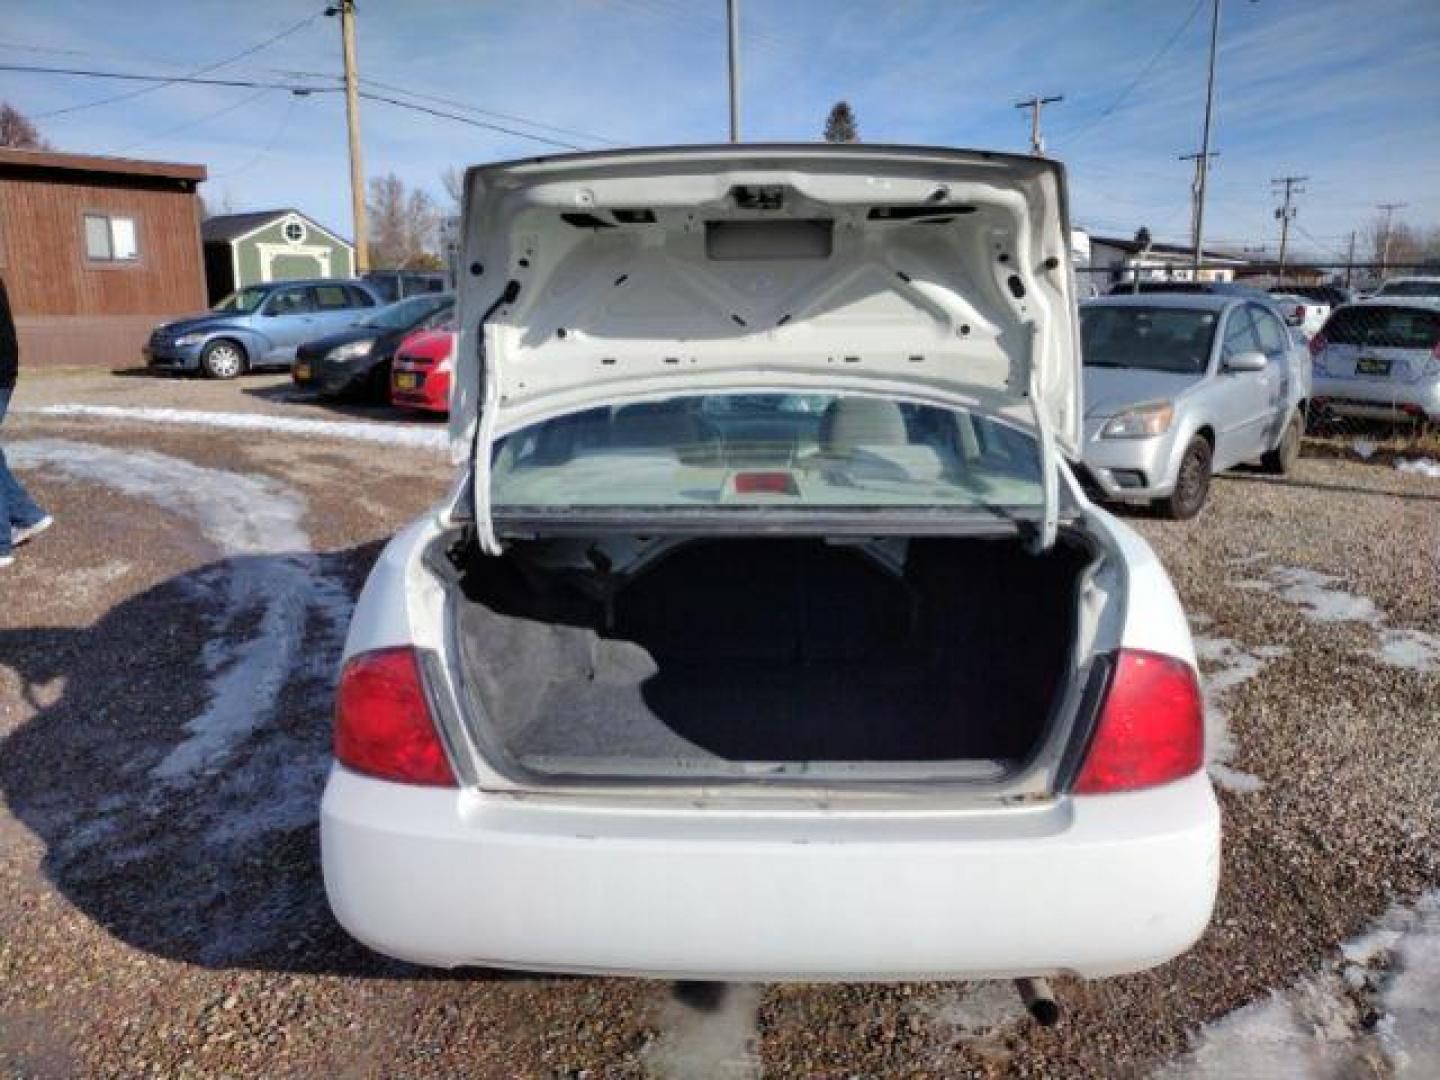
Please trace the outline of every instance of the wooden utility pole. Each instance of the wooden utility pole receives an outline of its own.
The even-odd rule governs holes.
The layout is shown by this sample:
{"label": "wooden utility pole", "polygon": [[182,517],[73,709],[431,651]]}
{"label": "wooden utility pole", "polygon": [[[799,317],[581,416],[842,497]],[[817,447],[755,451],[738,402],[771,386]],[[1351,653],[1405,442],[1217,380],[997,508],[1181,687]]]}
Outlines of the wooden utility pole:
{"label": "wooden utility pole", "polygon": [[1213,0],[1209,54],[1207,90],[1200,155],[1197,167],[1196,204],[1194,222],[1192,266],[1193,278],[1199,280],[1202,257],[1204,214],[1212,125],[1217,47],[1220,18],[1221,0]]}
{"label": "wooden utility pole", "polygon": [[336,4],[327,9],[327,14],[339,14],[341,22],[349,154],[354,240],[357,275],[369,271],[368,227],[365,197],[363,161],[359,125],[358,83],[354,33],[355,0],[337,0]]}
{"label": "wooden utility pole", "polygon": [[[1179,155],[1178,160],[1195,162],[1195,174],[1191,187],[1191,237],[1197,235],[1198,226],[1197,221],[1201,196],[1203,163],[1220,155],[1219,151],[1212,151],[1207,154],[1197,153]],[[1198,280],[1198,265],[1191,268],[1195,279]]]}
{"label": "wooden utility pole", "polygon": [[1283,205],[1275,210],[1275,217],[1281,221],[1281,229],[1278,262],[1278,277],[1281,282],[1285,276],[1289,223],[1295,217],[1296,211],[1292,204],[1293,195],[1303,193],[1304,189],[1297,185],[1309,178],[1304,176],[1284,176],[1272,179],[1272,184],[1278,188],[1283,185]]}
{"label": "wooden utility pole", "polygon": [[1392,218],[1395,211],[1409,205],[1404,203],[1379,203],[1377,208],[1383,212],[1384,218],[1380,257],[1379,280],[1383,282],[1386,274],[1391,240]]}
{"label": "wooden utility pole", "polygon": [[739,83],[740,79],[739,42],[739,0],[727,0],[729,108],[729,138],[732,143],[738,143],[740,139],[740,94]]}
{"label": "wooden utility pole", "polygon": [[1064,100],[1063,95],[1042,97],[1037,95],[1027,100],[1015,103],[1017,109],[1031,109],[1031,139],[1032,153],[1037,156],[1044,156],[1044,145],[1041,127],[1041,112],[1045,105],[1059,102]]}

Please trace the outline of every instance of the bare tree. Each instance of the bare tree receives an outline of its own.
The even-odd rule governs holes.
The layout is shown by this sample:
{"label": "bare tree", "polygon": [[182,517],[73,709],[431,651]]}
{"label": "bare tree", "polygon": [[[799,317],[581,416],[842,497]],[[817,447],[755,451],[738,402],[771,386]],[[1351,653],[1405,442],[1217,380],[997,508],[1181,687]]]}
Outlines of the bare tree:
{"label": "bare tree", "polygon": [[430,194],[419,188],[410,189],[395,173],[370,178],[367,199],[372,264],[378,268],[429,268],[439,263],[435,252],[439,212]]}
{"label": "bare tree", "polygon": [[35,125],[18,110],[7,102],[2,102],[0,106],[0,147],[43,151],[53,149],[52,145],[42,137]]}
{"label": "bare tree", "polygon": [[836,103],[828,114],[824,129],[824,140],[833,143],[851,143],[859,141],[858,127],[854,113],[848,102],[843,100]]}
{"label": "bare tree", "polygon": [[463,204],[464,188],[464,172],[455,166],[448,166],[442,174],[442,184],[447,195],[452,202],[454,211],[458,213]]}

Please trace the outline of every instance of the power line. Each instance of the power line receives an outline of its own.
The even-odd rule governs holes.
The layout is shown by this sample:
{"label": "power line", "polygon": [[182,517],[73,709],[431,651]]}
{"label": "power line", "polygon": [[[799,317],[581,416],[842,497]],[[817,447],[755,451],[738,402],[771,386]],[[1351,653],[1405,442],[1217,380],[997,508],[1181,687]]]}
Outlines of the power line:
{"label": "power line", "polygon": [[280,139],[287,128],[297,102],[297,96],[291,96],[287,101],[287,106],[274,132],[258,152],[236,168],[212,174],[209,179],[214,180],[236,176],[246,171],[271,153],[279,143]]}
{"label": "power line", "polygon": [[[191,76],[161,76],[88,69],[9,64],[0,64],[0,71],[36,74],[51,74],[168,84],[172,83],[249,88],[283,89],[299,96],[320,92],[338,91],[340,87],[319,87],[311,85],[247,79],[206,78]],[[40,114],[39,118],[56,114],[52,113]]]}
{"label": "power line", "polygon": [[122,155],[138,147],[162,142],[177,134],[186,131],[244,107],[271,92],[271,88],[261,88],[253,93],[246,95],[239,100],[154,136],[149,136],[127,144],[112,152],[114,156]]}
{"label": "power line", "polygon": [[562,141],[471,118],[394,98],[369,91],[361,90],[359,96],[368,100],[373,100],[486,129],[503,133],[560,148],[579,151],[587,148],[576,144]]}
{"label": "power line", "polygon": [[1154,53],[1141,70],[1095,119],[1063,137],[1072,143],[1082,135],[1087,134],[1116,111],[1116,110],[1163,58],[1193,21],[1206,0],[1197,0],[1184,19],[1159,49]]}
{"label": "power line", "polygon": [[174,83],[186,82],[251,55],[305,28],[322,16],[323,12],[317,12],[279,32],[232,55],[190,71],[183,76],[176,76],[160,81],[155,85],[146,87],[101,99],[39,114],[36,119],[45,119],[131,99],[163,88]]}
{"label": "power line", "polygon": [[361,77],[361,83],[398,93],[419,100],[452,107],[467,112],[524,125],[557,134],[570,136],[594,142],[620,145],[622,141],[610,137],[545,123],[522,116],[477,107],[456,99],[410,90],[400,86],[371,78]]}

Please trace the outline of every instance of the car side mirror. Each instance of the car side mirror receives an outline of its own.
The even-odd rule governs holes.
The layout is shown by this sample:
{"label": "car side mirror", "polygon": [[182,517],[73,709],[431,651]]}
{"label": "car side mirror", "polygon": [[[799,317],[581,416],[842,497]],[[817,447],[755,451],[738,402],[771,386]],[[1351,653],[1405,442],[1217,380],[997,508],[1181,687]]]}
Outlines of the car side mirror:
{"label": "car side mirror", "polygon": [[1268,360],[1264,353],[1256,350],[1249,350],[1237,354],[1226,361],[1223,370],[1234,373],[1255,372],[1265,371],[1268,366]]}

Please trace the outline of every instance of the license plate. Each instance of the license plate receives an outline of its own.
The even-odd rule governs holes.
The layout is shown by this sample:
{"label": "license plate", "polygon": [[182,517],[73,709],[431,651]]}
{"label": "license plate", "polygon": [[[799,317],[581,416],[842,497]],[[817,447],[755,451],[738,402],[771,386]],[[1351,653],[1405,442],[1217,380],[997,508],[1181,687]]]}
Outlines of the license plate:
{"label": "license plate", "polygon": [[417,384],[416,376],[412,374],[402,373],[396,375],[395,384],[397,389],[404,390],[414,390]]}
{"label": "license plate", "polygon": [[1371,357],[1362,357],[1356,360],[1355,370],[1357,374],[1380,375],[1389,375],[1391,370],[1391,361],[1385,358]]}
{"label": "license plate", "polygon": [[311,376],[311,368],[309,364],[296,364],[294,371],[294,379],[297,381],[308,381]]}

